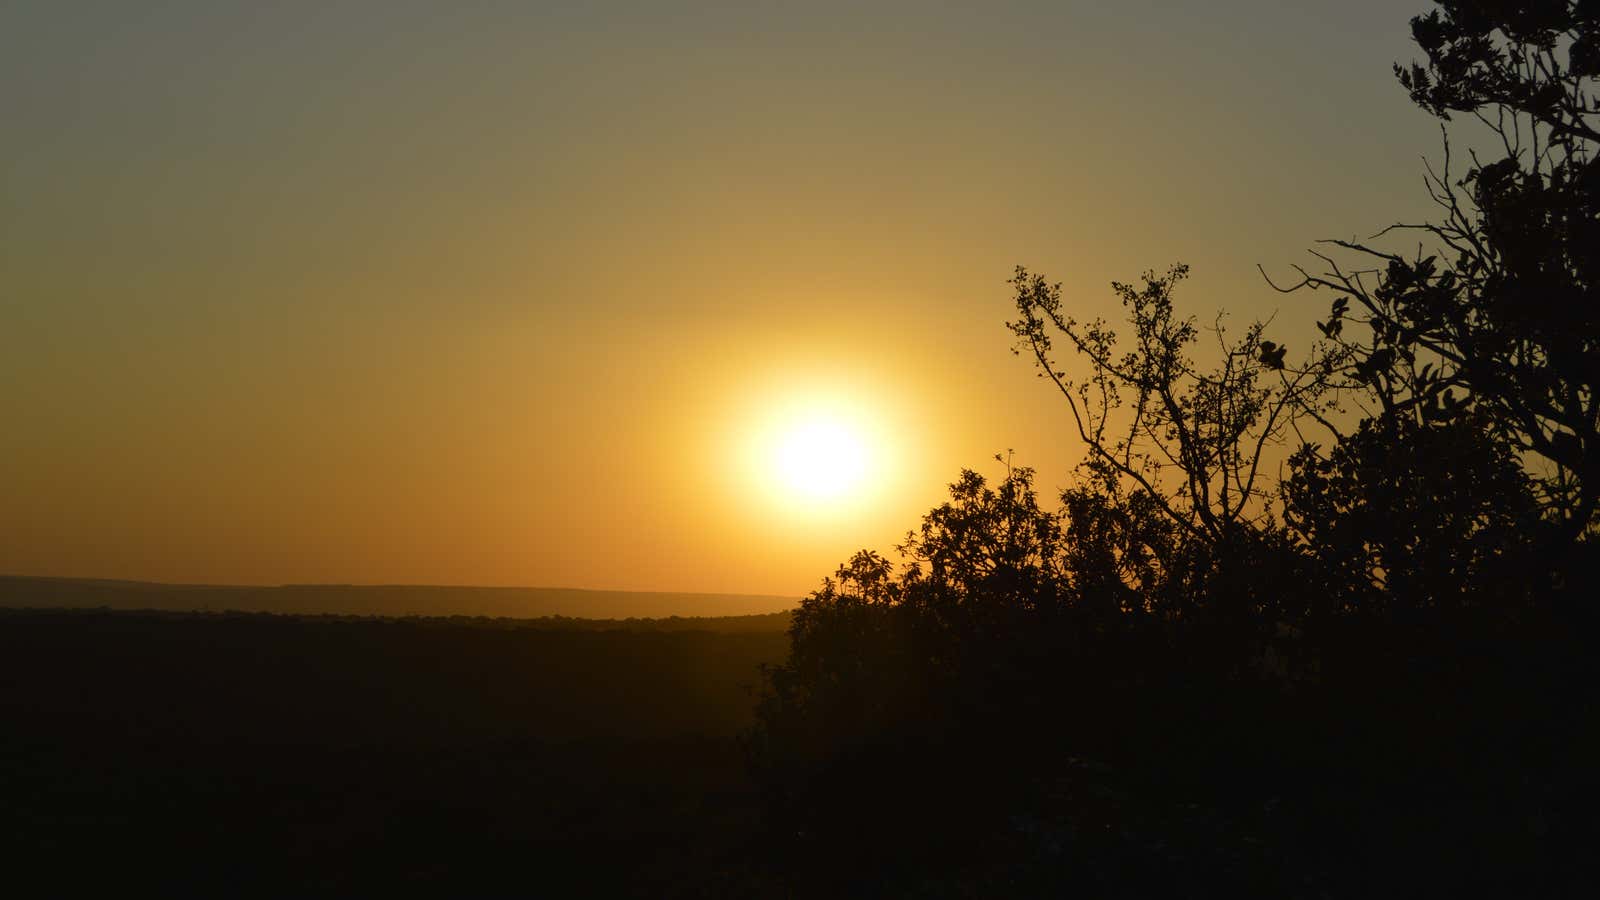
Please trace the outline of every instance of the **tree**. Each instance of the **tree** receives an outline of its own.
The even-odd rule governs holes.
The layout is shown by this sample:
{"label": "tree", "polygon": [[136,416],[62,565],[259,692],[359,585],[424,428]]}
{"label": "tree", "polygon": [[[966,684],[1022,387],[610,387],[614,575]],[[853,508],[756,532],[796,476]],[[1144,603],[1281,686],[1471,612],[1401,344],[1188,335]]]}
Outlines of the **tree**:
{"label": "tree", "polygon": [[899,563],[867,550],[857,553],[796,609],[790,630],[790,656],[785,664],[767,668],[749,746],[755,772],[787,828],[812,835],[838,849],[883,851],[901,841],[917,844],[929,822],[939,822],[946,837],[985,821],[985,816],[964,814],[990,803],[989,794],[1016,772],[998,759],[1061,723],[1058,708],[1074,610],[1072,587],[1062,568],[1064,535],[1059,515],[1040,509],[1029,469],[1011,466],[996,485],[969,470],[950,486],[950,500],[929,512],[901,546]]}
{"label": "tree", "polygon": [[1600,74],[1600,5],[1580,0],[1512,4],[1490,0],[1437,0],[1438,9],[1412,20],[1412,34],[1427,60],[1395,68],[1398,79],[1418,105],[1447,124],[1460,115],[1484,126],[1498,158],[1486,162],[1473,150],[1464,177],[1452,181],[1452,150],[1447,129],[1442,170],[1428,169],[1426,184],[1443,217],[1438,222],[1394,225],[1379,234],[1419,231],[1426,244],[1411,256],[1357,241],[1325,242],[1379,264],[1367,270],[1315,251],[1326,269],[1280,289],[1325,288],[1336,294],[1330,317],[1318,327],[1350,352],[1349,378],[1367,387],[1383,415],[1409,417],[1408,429],[1471,417],[1486,423],[1490,434],[1537,462],[1542,506],[1569,541],[1593,534],[1600,523],[1600,251],[1600,107],[1595,90]]}
{"label": "tree", "polygon": [[1529,478],[1506,443],[1496,437],[1479,415],[1465,415],[1445,421],[1419,422],[1404,416],[1381,416],[1364,420],[1327,453],[1308,443],[1295,454],[1284,487],[1286,520],[1319,567],[1317,582],[1334,611],[1395,617],[1429,610],[1446,611],[1485,606],[1525,607],[1541,591],[1538,560],[1541,533],[1537,501]]}
{"label": "tree", "polygon": [[[1087,456],[1080,466],[1086,481],[1065,497],[1080,526],[1121,522],[1114,562],[1134,575],[1144,606],[1178,618],[1224,611],[1249,616],[1286,614],[1269,574],[1284,570],[1288,549],[1280,534],[1273,460],[1305,423],[1321,423],[1334,410],[1342,350],[1326,341],[1315,342],[1301,363],[1288,364],[1286,348],[1264,338],[1265,323],[1250,323],[1237,341],[1229,338],[1220,315],[1210,330],[1216,339],[1219,362],[1205,370],[1194,359],[1201,332],[1193,318],[1178,317],[1172,299],[1174,288],[1187,276],[1187,267],[1178,264],[1163,274],[1145,273],[1142,287],[1112,283],[1128,314],[1133,336],[1124,350],[1115,331],[1103,320],[1081,323],[1064,313],[1060,286],[1018,266],[1012,280],[1019,319],[1007,324],[1018,339],[1016,352],[1028,354],[1065,399]],[[1072,377],[1052,355],[1061,339],[1088,370],[1083,377]]]}
{"label": "tree", "polygon": [[[1161,275],[1146,272],[1142,288],[1113,282],[1133,328],[1132,350],[1120,350],[1118,334],[1101,319],[1082,324],[1063,312],[1060,287],[1019,266],[1011,281],[1020,318],[1007,325],[1018,338],[1016,352],[1026,351],[1066,400],[1078,434],[1089,452],[1083,468],[1093,484],[1113,498],[1133,490],[1187,534],[1208,543],[1220,543],[1236,532],[1268,523],[1273,496],[1265,463],[1269,451],[1283,444],[1300,416],[1328,411],[1327,392],[1335,361],[1317,348],[1299,367],[1285,365],[1286,348],[1263,338],[1264,323],[1250,323],[1240,340],[1230,342],[1220,316],[1212,329],[1222,359],[1215,368],[1203,372],[1192,356],[1200,334],[1193,318],[1178,318],[1171,299],[1175,288],[1188,274],[1187,266],[1176,265]],[[1089,370],[1086,378],[1074,379],[1054,360],[1055,341],[1062,338]]]}
{"label": "tree", "polygon": [[815,758],[880,741],[921,734],[990,705],[996,693],[1012,690],[1025,677],[1004,672],[1038,656],[1023,647],[1072,606],[1071,586],[1062,567],[1064,537],[1059,517],[1040,508],[1029,468],[1008,466],[1006,477],[996,486],[969,469],[950,487],[951,500],[930,511],[899,548],[900,565],[873,551],[859,551],[799,605],[790,624],[791,652],[787,664],[769,670],[760,710],[761,739],[799,759]]}

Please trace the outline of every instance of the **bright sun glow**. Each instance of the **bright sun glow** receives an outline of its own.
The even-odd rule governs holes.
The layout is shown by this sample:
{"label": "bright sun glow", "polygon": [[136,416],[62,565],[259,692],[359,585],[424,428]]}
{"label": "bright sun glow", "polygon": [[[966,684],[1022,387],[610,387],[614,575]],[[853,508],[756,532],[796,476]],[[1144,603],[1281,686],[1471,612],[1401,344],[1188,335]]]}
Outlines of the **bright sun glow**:
{"label": "bright sun glow", "polygon": [[743,402],[728,411],[728,430],[717,443],[737,448],[734,465],[719,468],[733,477],[727,482],[742,503],[756,502],[746,508],[766,522],[783,522],[813,529],[863,521],[881,513],[901,488],[907,452],[897,440],[906,430],[896,397],[885,393],[869,378],[825,372],[800,371],[751,381],[742,387]]}
{"label": "bright sun glow", "polygon": [[796,423],[778,434],[773,459],[777,476],[794,496],[815,500],[830,500],[849,496],[860,486],[867,472],[868,452],[861,438],[839,422],[820,419]]}

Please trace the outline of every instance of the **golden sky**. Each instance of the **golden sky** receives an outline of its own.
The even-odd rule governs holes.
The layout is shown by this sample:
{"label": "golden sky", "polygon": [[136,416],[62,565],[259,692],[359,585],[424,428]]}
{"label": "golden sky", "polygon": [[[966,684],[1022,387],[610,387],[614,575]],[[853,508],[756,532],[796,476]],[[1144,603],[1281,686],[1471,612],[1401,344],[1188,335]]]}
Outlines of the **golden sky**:
{"label": "golden sky", "polygon": [[[1304,344],[1322,298],[1280,297],[1259,280],[1256,263],[1283,273],[1317,237],[1349,237],[1426,213],[1421,157],[1438,155],[1437,128],[1392,81],[1390,63],[1414,58],[1405,21],[1425,3],[571,3],[58,3],[0,1],[0,573],[229,583],[435,583],[803,594],[857,547],[890,548],[965,466],[997,470],[990,457],[1009,448],[1053,491],[1079,456],[1064,409],[1009,347],[1010,269],[1020,262],[1063,282],[1082,318],[1117,312],[1108,284],[1181,259],[1195,268],[1179,302],[1205,319],[1224,306],[1240,319],[1277,313],[1278,340]],[[864,447],[860,485],[820,501],[784,488],[772,436],[822,420]]]}

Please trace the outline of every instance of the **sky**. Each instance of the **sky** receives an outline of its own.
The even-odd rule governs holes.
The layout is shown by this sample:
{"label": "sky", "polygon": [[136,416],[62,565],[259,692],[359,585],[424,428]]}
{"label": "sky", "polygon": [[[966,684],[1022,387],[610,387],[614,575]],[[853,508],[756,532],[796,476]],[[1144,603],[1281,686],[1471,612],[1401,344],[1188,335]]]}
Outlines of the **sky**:
{"label": "sky", "polygon": [[[1117,314],[1110,283],[1182,260],[1194,269],[1177,303],[1203,320],[1275,317],[1269,338],[1305,345],[1326,298],[1274,293],[1255,268],[1286,275],[1318,238],[1367,236],[1389,222],[1426,218],[1422,159],[1439,157],[1438,124],[1410,105],[1390,66],[1417,57],[1406,23],[1426,2],[720,3],[120,2],[0,2],[0,572],[209,583],[410,583],[805,594],[857,548],[891,549],[965,467],[1000,475],[996,452],[1037,469],[1046,495],[1066,485],[1081,453],[1065,406],[1011,349],[1009,275],[1019,262],[1058,281],[1079,318]],[[845,431],[863,451],[856,485],[821,499],[786,488],[772,442],[814,422]]]}

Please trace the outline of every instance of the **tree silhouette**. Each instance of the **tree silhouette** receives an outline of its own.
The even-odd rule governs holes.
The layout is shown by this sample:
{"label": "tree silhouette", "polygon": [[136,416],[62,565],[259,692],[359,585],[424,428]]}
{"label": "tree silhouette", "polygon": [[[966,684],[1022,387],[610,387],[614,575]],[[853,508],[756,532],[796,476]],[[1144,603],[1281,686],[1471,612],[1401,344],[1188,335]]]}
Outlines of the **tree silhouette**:
{"label": "tree silhouette", "polygon": [[[1331,392],[1340,357],[1323,342],[1315,345],[1305,361],[1293,367],[1284,364],[1287,349],[1263,338],[1264,323],[1251,323],[1238,340],[1229,340],[1220,315],[1211,330],[1217,340],[1221,363],[1204,371],[1192,356],[1201,333],[1193,318],[1179,318],[1171,296],[1189,270],[1179,264],[1161,275],[1146,272],[1142,288],[1113,282],[1133,329],[1129,350],[1119,346],[1119,335],[1103,320],[1081,323],[1063,313],[1060,287],[1019,266],[1012,280],[1019,319],[1007,324],[1041,371],[1065,398],[1078,434],[1089,454],[1082,467],[1089,481],[1111,498],[1131,492],[1162,513],[1186,535],[1210,544],[1225,543],[1240,531],[1268,526],[1275,496],[1264,460],[1298,428],[1298,420],[1333,411]],[[1051,355],[1060,338],[1089,369],[1087,376],[1075,380]]]}
{"label": "tree silhouette", "polygon": [[[1080,323],[1063,312],[1060,287],[1019,266],[1012,280],[1019,319],[1007,324],[1018,339],[1017,353],[1026,352],[1066,401],[1087,454],[1079,469],[1083,479],[1064,495],[1074,547],[1093,547],[1111,557],[1082,571],[1083,576],[1117,570],[1119,583],[1133,595],[1121,605],[1191,623],[1208,620],[1224,628],[1214,642],[1228,654],[1242,654],[1268,623],[1307,614],[1311,595],[1284,590],[1284,581],[1298,577],[1299,561],[1280,520],[1281,502],[1273,463],[1305,426],[1324,428],[1337,406],[1346,349],[1330,340],[1313,341],[1303,359],[1290,364],[1286,348],[1264,338],[1265,322],[1250,323],[1237,340],[1230,337],[1220,315],[1208,330],[1216,341],[1217,364],[1205,369],[1195,359],[1202,332],[1193,319],[1176,314],[1172,294],[1189,270],[1180,264],[1162,274],[1146,273],[1141,287],[1113,282],[1133,330],[1125,344],[1104,320]],[[1076,378],[1053,355],[1057,342],[1062,340],[1088,372]],[[1102,540],[1076,540],[1099,530]]]}
{"label": "tree silhouette", "polygon": [[1062,564],[1067,557],[1061,518],[1040,508],[1029,469],[1016,467],[995,485],[969,470],[950,486],[950,500],[931,511],[900,547],[898,563],[867,550],[856,554],[795,610],[790,631],[791,653],[785,664],[768,668],[749,744],[753,766],[788,829],[825,841],[838,853],[888,853],[928,838],[927,824],[937,822],[943,839],[985,819],[977,814],[1016,770],[1000,761],[1013,747],[1034,742],[1058,720],[1044,705],[1055,698],[1069,652],[1065,645],[1076,603]]}
{"label": "tree silhouette", "polygon": [[1284,488],[1287,521],[1307,552],[1320,564],[1318,581],[1332,612],[1392,615],[1480,605],[1525,606],[1549,586],[1541,581],[1542,526],[1534,486],[1506,442],[1497,438],[1478,415],[1464,415],[1445,421],[1417,421],[1406,416],[1390,415],[1365,420],[1326,454],[1309,443],[1295,454]]}
{"label": "tree silhouette", "polygon": [[[1543,869],[1515,821],[1580,822],[1588,809],[1558,814],[1529,784],[1553,796],[1590,767],[1596,736],[1579,713],[1594,675],[1591,605],[1553,602],[1592,593],[1600,486],[1600,306],[1600,170],[1597,166],[1600,8],[1588,2],[1442,2],[1411,25],[1427,60],[1396,71],[1413,100],[1441,120],[1467,113],[1496,137],[1503,155],[1452,181],[1449,159],[1427,182],[1443,219],[1409,228],[1433,244],[1408,257],[1353,240],[1316,254],[1328,268],[1281,290],[1330,289],[1329,315],[1304,344],[1269,341],[1261,321],[1230,335],[1220,316],[1207,328],[1175,311],[1184,265],[1112,286],[1127,312],[1127,330],[1068,316],[1059,285],[1020,266],[1013,273],[1015,346],[1062,395],[1086,455],[1055,510],[1040,505],[1030,469],[1010,466],[996,485],[967,470],[891,558],[862,551],[804,601],[792,620],[790,661],[769,669],[750,747],[785,827],[867,854],[961,834],[976,848],[984,829],[1016,809],[1055,823],[1041,832],[1085,848],[1075,873],[1117,854],[1164,872],[1185,820],[1176,798],[1205,796],[1263,824],[1249,841],[1276,848],[1249,869],[1286,876],[1255,882],[1262,895],[1305,892],[1306,858],[1390,860],[1472,888],[1475,861],[1502,859],[1509,893],[1539,892],[1526,873]],[[1148,790],[1139,796],[1086,771],[1122,773]],[[1355,269],[1334,256],[1342,250],[1379,265]],[[1416,850],[1416,834],[1443,834],[1434,850]],[[1431,808],[1399,816],[1415,792]],[[1211,844],[1187,858],[1229,859]],[[1289,827],[1262,810],[1294,808]],[[1196,833],[1222,834],[1220,813]],[[1164,887],[1197,883],[1174,873]]]}
{"label": "tree silhouette", "polygon": [[[1025,636],[1040,633],[1029,627],[1057,619],[1071,606],[1070,585],[1064,574],[1064,535],[1059,517],[1041,509],[1032,486],[1033,470],[1017,467],[993,487],[978,473],[966,470],[950,487],[951,499],[927,514],[919,530],[908,533],[898,565],[875,552],[860,551],[800,604],[791,621],[791,656],[785,665],[771,669],[761,707],[762,741],[802,757],[824,755],[910,731],[923,732],[985,705],[1023,678],[1002,677],[1001,670],[1025,665],[1031,654],[1018,652]],[[973,670],[985,670],[986,678],[972,679]]]}
{"label": "tree silhouette", "polygon": [[[1366,386],[1385,416],[1408,415],[1412,433],[1432,422],[1474,417],[1517,450],[1544,460],[1538,483],[1544,507],[1570,541],[1595,531],[1600,504],[1600,273],[1600,101],[1600,7],[1575,0],[1514,4],[1469,0],[1438,0],[1438,9],[1412,20],[1412,34],[1427,60],[1394,70],[1415,103],[1445,123],[1463,115],[1487,128],[1496,160],[1471,151],[1465,175],[1453,181],[1451,143],[1446,130],[1443,167],[1427,173],[1427,186],[1442,215],[1436,222],[1387,228],[1421,233],[1425,245],[1410,256],[1354,240],[1325,242],[1378,263],[1367,270],[1314,251],[1326,268],[1282,289],[1327,288],[1336,295],[1329,319],[1318,326],[1351,353],[1350,378]],[[1346,321],[1365,327],[1346,331]]]}

